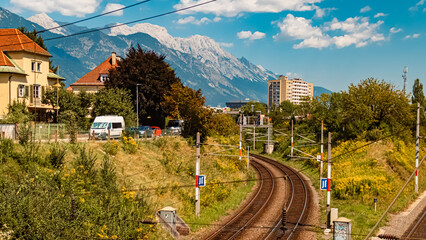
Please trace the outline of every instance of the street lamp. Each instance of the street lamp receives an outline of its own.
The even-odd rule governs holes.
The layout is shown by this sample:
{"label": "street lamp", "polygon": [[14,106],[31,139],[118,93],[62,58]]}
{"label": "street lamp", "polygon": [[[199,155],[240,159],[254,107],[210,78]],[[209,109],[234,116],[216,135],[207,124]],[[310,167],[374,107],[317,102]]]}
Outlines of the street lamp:
{"label": "street lamp", "polygon": [[55,105],[54,110],[56,110],[56,122],[58,122],[58,112],[60,108],[59,105],[58,100],[59,102],[59,95],[58,97],[59,92],[59,88],[62,86],[59,84],[59,80],[57,77],[57,82],[52,86],[56,88],[57,96],[56,103],[56,107]]}
{"label": "street lamp", "polygon": [[137,84],[136,86],[136,90],[137,106],[137,126],[136,126],[138,129],[139,125],[139,115],[138,112],[139,114],[139,109],[138,98],[139,100],[138,90],[139,86],[143,84]]}

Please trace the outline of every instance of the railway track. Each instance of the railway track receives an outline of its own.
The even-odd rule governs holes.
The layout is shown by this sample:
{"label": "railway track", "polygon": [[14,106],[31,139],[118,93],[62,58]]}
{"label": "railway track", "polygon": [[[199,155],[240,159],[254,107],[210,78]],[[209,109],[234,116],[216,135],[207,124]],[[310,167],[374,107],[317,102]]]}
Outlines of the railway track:
{"label": "railway track", "polygon": [[[255,168],[259,175],[259,186],[256,191],[251,200],[220,227],[205,238],[209,240],[216,239],[299,239],[299,235],[302,230],[301,226],[307,218],[309,207],[309,201],[310,194],[303,179],[298,172],[282,164],[268,158],[258,155],[252,155],[253,159],[250,164]],[[286,206],[287,212],[286,231],[282,232],[281,211],[284,206]],[[255,228],[259,228],[261,226],[260,230],[254,231]]]}
{"label": "railway track", "polygon": [[405,233],[401,239],[408,240],[422,239],[426,239],[426,208],[424,208],[422,212],[419,215],[416,220],[412,225],[409,230]]}

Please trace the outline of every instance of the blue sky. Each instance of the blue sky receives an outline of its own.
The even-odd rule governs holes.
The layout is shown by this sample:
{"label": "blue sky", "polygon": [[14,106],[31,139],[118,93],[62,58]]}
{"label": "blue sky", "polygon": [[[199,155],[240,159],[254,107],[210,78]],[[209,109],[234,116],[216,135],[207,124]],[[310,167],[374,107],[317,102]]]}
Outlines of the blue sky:
{"label": "blue sky", "polygon": [[[175,37],[186,37],[197,34],[207,36],[219,43],[228,51],[238,57],[244,57],[252,62],[276,73],[293,77],[301,77],[305,80],[334,91],[346,90],[349,85],[369,77],[374,77],[391,83],[402,90],[403,81],[401,77],[404,66],[408,66],[408,79],[407,88],[410,92],[415,78],[419,78],[425,85],[426,71],[426,4],[424,0],[391,1],[379,0],[360,0],[356,1],[338,0],[219,0],[199,8],[147,21],[150,23],[166,27],[170,34]],[[26,18],[44,11],[55,20],[69,22],[92,16],[122,5],[130,5],[139,1],[65,0],[0,0],[0,5]],[[193,5],[207,0],[153,0],[112,16],[107,16],[79,24],[91,27],[98,27],[117,22],[123,23]]]}

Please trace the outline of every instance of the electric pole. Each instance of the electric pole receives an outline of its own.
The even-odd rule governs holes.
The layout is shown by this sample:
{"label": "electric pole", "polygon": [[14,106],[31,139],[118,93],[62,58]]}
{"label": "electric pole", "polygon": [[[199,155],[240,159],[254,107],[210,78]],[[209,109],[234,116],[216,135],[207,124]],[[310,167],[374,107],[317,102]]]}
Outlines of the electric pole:
{"label": "electric pole", "polygon": [[418,193],[418,176],[419,158],[419,142],[420,136],[419,136],[420,118],[420,103],[417,103],[417,113],[416,130],[416,149],[415,166],[415,171],[416,169],[415,178],[415,193]]}
{"label": "electric pole", "polygon": [[320,180],[321,180],[323,173],[323,128],[324,130],[323,125],[323,120],[321,123],[321,153],[320,157],[321,155],[320,168]]}
{"label": "electric pole", "polygon": [[293,120],[291,120],[291,157],[293,157]]}
{"label": "electric pole", "polygon": [[327,183],[327,228],[330,228],[331,226],[331,218],[330,214],[331,208],[330,209],[331,193],[331,132],[328,132],[328,164]]}
{"label": "electric pole", "polygon": [[200,134],[201,133],[197,132],[196,137],[196,182],[195,197],[196,203],[195,210],[196,216],[200,217],[200,197],[199,184],[200,166]]}

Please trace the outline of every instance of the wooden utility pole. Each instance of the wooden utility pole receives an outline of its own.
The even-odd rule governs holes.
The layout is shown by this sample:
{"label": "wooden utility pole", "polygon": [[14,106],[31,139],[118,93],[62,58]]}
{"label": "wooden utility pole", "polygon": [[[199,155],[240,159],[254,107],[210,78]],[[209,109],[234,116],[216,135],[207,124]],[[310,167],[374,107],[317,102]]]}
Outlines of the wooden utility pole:
{"label": "wooden utility pole", "polygon": [[196,182],[195,197],[196,203],[195,208],[195,212],[196,216],[200,217],[200,198],[199,183],[200,167],[200,134],[201,133],[197,132],[196,137]]}

